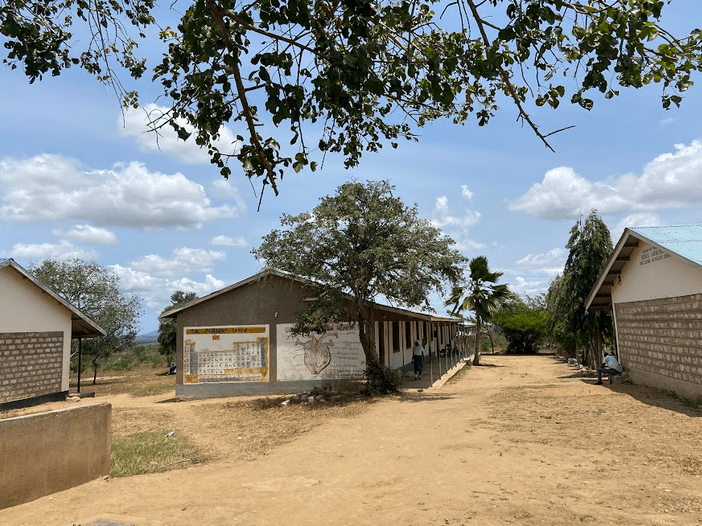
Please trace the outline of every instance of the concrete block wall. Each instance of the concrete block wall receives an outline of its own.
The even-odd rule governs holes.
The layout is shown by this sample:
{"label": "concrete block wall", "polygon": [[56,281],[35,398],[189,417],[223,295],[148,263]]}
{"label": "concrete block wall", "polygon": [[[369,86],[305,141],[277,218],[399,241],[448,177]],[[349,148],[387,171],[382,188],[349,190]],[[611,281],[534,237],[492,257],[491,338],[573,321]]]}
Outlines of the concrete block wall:
{"label": "concrete block wall", "polygon": [[61,391],[63,359],[63,332],[28,332],[0,333],[0,403],[37,397]]}
{"label": "concrete block wall", "polygon": [[70,488],[109,474],[111,459],[111,404],[97,403],[90,405],[0,420],[0,504],[0,509],[28,502],[37,498]]}
{"label": "concrete block wall", "polygon": [[702,294],[615,304],[619,354],[624,368],[629,371],[632,381],[672,391],[684,397],[694,399],[702,397]]}

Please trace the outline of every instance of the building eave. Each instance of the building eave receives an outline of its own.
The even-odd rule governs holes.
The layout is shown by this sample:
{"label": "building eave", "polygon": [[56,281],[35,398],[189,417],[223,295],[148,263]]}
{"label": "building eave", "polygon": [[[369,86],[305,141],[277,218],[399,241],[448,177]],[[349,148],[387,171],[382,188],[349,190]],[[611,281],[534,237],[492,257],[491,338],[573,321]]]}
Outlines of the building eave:
{"label": "building eave", "polygon": [[87,338],[105,336],[107,333],[103,328],[58,294],[12,259],[7,259],[0,262],[0,269],[7,267],[12,269],[62,306],[71,311],[72,338]]}

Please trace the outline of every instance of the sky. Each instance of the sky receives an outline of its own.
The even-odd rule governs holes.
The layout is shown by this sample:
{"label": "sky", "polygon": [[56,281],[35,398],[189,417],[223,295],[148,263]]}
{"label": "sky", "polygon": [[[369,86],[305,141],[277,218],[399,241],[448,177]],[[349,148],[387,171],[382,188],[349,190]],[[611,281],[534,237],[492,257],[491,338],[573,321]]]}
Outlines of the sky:
{"label": "sky", "polygon": [[[662,110],[659,86],[622,91],[619,98],[598,101],[590,112],[564,102],[557,110],[529,107],[530,114],[544,133],[573,126],[549,138],[555,153],[545,148],[533,132],[516,120],[517,112],[506,100],[488,126],[480,127],[471,119],[463,126],[437,121],[419,130],[420,142],[401,142],[399,148],[364,154],[360,166],[347,171],[339,157],[328,155],[321,170],[287,173],[279,184],[280,196],[266,193],[258,211],[259,181],[249,181],[235,165],[227,181],[191,141],[183,142],[166,133],[159,140],[145,129],[144,111],[122,112],[114,93],[77,69],[30,84],[20,71],[0,65],[0,259],[12,258],[25,267],[49,258],[93,260],[119,274],[122,291],[142,297],[141,334],[158,329],[158,317],[176,290],[204,295],[247,278],[262,269],[251,253],[266,233],[280,226],[281,215],[307,212],[344,182],[388,179],[396,188],[395,194],[456,241],[456,247],[468,258],[486,255],[491,269],[505,273],[500,280],[515,292],[532,297],[545,292],[566,261],[569,230],[595,208],[609,228],[615,245],[625,227],[702,223],[702,78],[685,94],[681,109]],[[702,4],[683,0],[673,22],[702,19]],[[140,87],[144,105],[155,103],[159,91],[146,83]],[[230,124],[223,139],[242,133],[237,124]],[[437,296],[432,301],[439,315],[446,312]]]}

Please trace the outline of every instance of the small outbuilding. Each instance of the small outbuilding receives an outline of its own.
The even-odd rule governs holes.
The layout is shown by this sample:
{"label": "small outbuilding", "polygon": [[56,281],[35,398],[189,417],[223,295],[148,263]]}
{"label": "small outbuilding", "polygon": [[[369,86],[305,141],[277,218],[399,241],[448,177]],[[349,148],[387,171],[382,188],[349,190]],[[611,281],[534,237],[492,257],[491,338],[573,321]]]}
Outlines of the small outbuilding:
{"label": "small outbuilding", "polygon": [[13,260],[0,260],[0,409],[24,405],[30,405],[67,398],[69,389],[69,376],[72,339],[104,336],[106,331]]}
{"label": "small outbuilding", "polygon": [[587,299],[586,308],[590,310],[611,310],[613,315],[619,360],[633,382],[672,391],[683,397],[697,399],[702,397],[702,225],[626,228]]}
{"label": "small outbuilding", "polygon": [[[315,287],[303,279],[275,270],[269,269],[180,307],[167,311],[162,318],[177,318],[176,357],[176,395],[197,398],[220,397],[249,394],[278,394],[298,392],[328,383],[337,390],[357,388],[365,370],[365,356],[361,346],[358,328],[354,323],[335,323],[323,334],[293,335],[291,331],[299,311],[305,311],[315,299]],[[412,342],[417,339],[423,341],[426,352],[435,356],[441,351],[456,344],[463,322],[454,318],[434,316],[393,307],[374,304],[372,316],[376,339],[376,353],[382,363],[394,369],[402,370],[410,367]]]}

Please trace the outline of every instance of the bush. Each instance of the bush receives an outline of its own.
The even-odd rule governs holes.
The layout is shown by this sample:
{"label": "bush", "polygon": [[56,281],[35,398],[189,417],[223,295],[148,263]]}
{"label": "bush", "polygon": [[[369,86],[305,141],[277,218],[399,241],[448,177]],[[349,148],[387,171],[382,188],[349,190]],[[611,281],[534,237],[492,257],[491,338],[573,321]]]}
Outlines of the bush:
{"label": "bush", "polygon": [[375,361],[368,364],[365,371],[366,385],[362,393],[369,395],[382,395],[397,392],[402,381],[401,377],[399,373]]}
{"label": "bush", "polygon": [[106,364],[103,370],[120,371],[128,371],[133,369],[136,364],[128,357],[121,357],[113,362]]}

